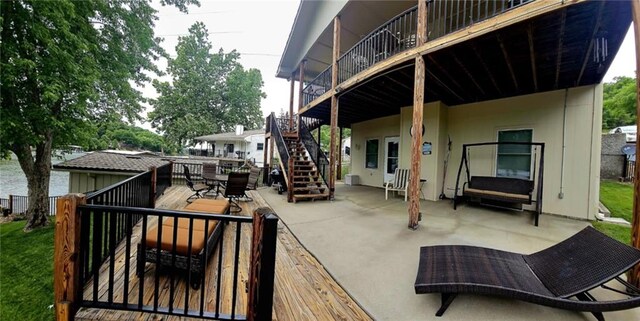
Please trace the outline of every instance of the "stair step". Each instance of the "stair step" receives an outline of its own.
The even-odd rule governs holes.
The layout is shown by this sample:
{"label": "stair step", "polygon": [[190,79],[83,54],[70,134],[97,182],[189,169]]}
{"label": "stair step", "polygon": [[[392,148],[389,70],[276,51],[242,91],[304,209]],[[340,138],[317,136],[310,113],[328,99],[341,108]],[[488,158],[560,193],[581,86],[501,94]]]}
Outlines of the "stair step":
{"label": "stair step", "polygon": [[295,194],[295,192],[304,191],[310,191],[308,192],[315,191],[319,191],[321,194],[326,189],[325,187],[313,186],[295,187],[294,185],[293,190]]}
{"label": "stair step", "polygon": [[329,196],[328,193],[322,193],[318,194],[295,194],[293,195],[294,203],[298,200],[309,200],[313,201],[317,199],[321,199],[328,200]]}

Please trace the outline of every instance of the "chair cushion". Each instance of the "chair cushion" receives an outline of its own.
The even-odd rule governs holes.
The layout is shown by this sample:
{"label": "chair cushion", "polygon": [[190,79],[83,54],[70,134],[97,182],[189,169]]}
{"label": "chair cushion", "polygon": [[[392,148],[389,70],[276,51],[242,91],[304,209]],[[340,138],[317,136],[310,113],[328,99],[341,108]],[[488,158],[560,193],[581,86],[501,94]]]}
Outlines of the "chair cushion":
{"label": "chair cushion", "polygon": [[[176,254],[186,256],[188,255],[189,235],[189,230],[186,228],[182,228],[178,227],[176,240]],[[174,227],[162,224],[161,250],[172,252],[174,244],[173,233]],[[204,248],[205,240],[204,235],[204,231],[194,229],[192,233],[192,238],[191,255],[198,255]],[[146,237],[146,246],[152,248],[157,248],[158,231],[158,227],[156,226],[148,230]],[[173,219],[168,219],[169,221],[173,221]]]}
{"label": "chair cushion", "polygon": [[229,201],[225,199],[218,200],[206,199],[195,199],[192,203],[187,205],[184,209],[186,211],[199,212],[219,214],[224,214],[228,212],[230,205]]}

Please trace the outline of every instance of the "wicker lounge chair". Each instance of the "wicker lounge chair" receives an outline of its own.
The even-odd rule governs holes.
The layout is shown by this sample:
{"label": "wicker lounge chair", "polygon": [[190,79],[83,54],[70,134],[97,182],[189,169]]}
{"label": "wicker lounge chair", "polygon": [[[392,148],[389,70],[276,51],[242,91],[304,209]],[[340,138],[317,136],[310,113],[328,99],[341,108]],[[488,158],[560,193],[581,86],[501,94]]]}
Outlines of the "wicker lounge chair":
{"label": "wicker lounge chair", "polygon": [[[193,219],[193,230],[191,234],[191,248],[189,248],[189,233],[190,219],[186,218],[177,219],[178,228],[173,228],[176,220],[172,218],[165,218],[161,224],[160,259],[158,264],[158,225],[148,228],[144,249],[142,243],[138,244],[137,261],[137,274],[140,278],[144,273],[145,264],[149,262],[181,270],[191,270],[191,285],[194,289],[198,288],[205,272],[206,261],[214,249],[223,231],[223,225],[216,220],[210,220],[205,224],[205,220],[199,219]],[[205,213],[228,214],[230,207],[228,200],[196,199],[182,210],[187,211]],[[205,247],[205,225],[207,229],[207,241]],[[174,229],[177,235],[175,243],[173,237]]]}
{"label": "wicker lounge chair", "polygon": [[[545,250],[529,255],[471,246],[428,246],[420,248],[420,261],[415,286],[415,293],[442,293],[442,305],[435,316],[442,316],[457,294],[465,293],[493,295],[516,299],[547,306],[569,310],[591,312],[599,320],[604,320],[602,312],[628,309],[640,306],[640,291],[619,276],[640,262],[640,251],[610,238],[591,227],[588,227],[570,238]],[[626,296],[615,301],[597,301],[588,291],[600,286]],[[626,291],[611,288],[604,284],[614,279],[623,284]]]}

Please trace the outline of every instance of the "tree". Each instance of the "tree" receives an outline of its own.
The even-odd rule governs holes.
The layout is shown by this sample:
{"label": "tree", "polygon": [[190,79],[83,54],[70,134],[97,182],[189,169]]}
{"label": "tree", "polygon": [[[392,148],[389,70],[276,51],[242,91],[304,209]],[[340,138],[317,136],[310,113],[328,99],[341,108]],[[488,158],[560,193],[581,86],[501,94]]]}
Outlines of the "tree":
{"label": "tree", "polygon": [[245,70],[238,62],[240,55],[234,50],[226,54],[221,48],[215,53],[211,52],[212,46],[208,38],[208,31],[202,22],[198,22],[190,27],[188,36],[180,37],[176,47],[177,57],[168,61],[167,73],[173,78],[171,82],[154,81],[153,84],[159,94],[158,99],[151,101],[155,111],[148,113],[152,126],[159,129],[168,140],[182,146],[197,136],[230,131],[239,123],[249,129],[261,128],[263,121],[260,106],[261,99],[267,96],[261,91],[263,83],[260,71],[255,69]]}
{"label": "tree", "polygon": [[[25,230],[47,224],[49,184],[52,149],[87,141],[95,131],[95,122],[106,117],[137,119],[143,97],[134,87],[149,81],[148,73],[160,73],[153,61],[166,54],[159,44],[161,39],[154,37],[153,28],[156,12],[147,1],[135,0],[110,1],[102,0],[73,1],[69,0],[45,1],[19,0],[1,3],[0,102],[0,151],[10,150],[15,153],[27,178],[29,202]],[[174,5],[185,13],[188,4],[197,4],[197,0],[161,0],[162,5]]]}
{"label": "tree", "polygon": [[608,129],[625,125],[635,124],[636,120],[636,81],[634,78],[621,76],[623,77],[615,77],[613,83],[605,83],[603,87],[603,128]]}

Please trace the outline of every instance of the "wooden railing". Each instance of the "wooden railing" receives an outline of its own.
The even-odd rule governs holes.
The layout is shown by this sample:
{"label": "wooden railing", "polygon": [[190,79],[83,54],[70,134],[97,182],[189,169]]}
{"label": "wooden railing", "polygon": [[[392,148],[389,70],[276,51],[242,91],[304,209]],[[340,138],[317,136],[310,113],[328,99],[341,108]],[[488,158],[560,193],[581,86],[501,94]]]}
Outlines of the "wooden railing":
{"label": "wooden railing", "polygon": [[[338,84],[343,82],[377,63],[406,50],[416,46],[417,17],[417,5],[401,13],[383,24],[364,37],[341,56],[338,60]],[[507,11],[533,1],[534,0],[506,0],[502,1],[490,0],[470,0],[462,1],[440,0],[429,0],[427,4],[427,42],[460,30],[503,13]],[[307,105],[331,89],[331,65],[306,85],[303,91],[303,103]]]}
{"label": "wooden railing", "polygon": [[[78,308],[82,307],[143,312],[218,320],[271,320],[275,266],[275,257],[278,219],[269,208],[257,209],[253,217],[160,210],[141,208],[86,204],[86,198],[80,194],[70,194],[61,198],[57,204],[54,258],[54,296],[57,320],[72,320]],[[185,221],[189,240],[194,241],[194,224],[203,224],[205,231],[217,221],[220,232],[216,245],[211,243],[207,234],[203,233],[204,253],[217,256],[217,260],[196,260],[191,252],[191,241],[187,256],[177,255],[175,242],[172,251],[161,250],[160,245],[163,238],[177,239],[178,221]],[[163,235],[163,229],[155,229],[156,247],[147,247],[148,228],[167,220],[174,223],[168,232],[173,235]],[[243,227],[251,224],[253,228],[250,252],[240,250]],[[169,271],[187,270],[192,273],[162,273],[155,263],[146,263],[151,257]],[[246,289],[249,293],[244,316],[240,296]],[[241,282],[240,270],[250,275],[246,283]],[[204,273],[194,272],[196,268]]]}

